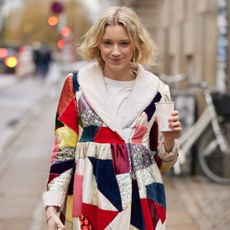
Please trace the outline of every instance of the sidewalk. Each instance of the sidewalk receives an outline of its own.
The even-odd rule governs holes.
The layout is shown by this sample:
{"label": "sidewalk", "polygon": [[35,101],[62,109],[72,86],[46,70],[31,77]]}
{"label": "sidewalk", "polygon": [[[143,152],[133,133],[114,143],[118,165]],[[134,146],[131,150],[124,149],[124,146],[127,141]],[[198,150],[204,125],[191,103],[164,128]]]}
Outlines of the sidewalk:
{"label": "sidewalk", "polygon": [[[176,190],[175,186],[175,182],[174,178],[166,177],[164,177],[167,201],[167,229],[172,230],[196,230],[200,229],[193,217],[186,208],[182,200],[181,199],[181,193]],[[179,183],[183,183],[182,179]]]}
{"label": "sidewalk", "polygon": [[54,122],[51,122],[55,113],[56,106],[48,100],[44,100],[40,109],[40,113],[34,114],[23,128],[17,137],[4,151],[5,157],[1,159],[0,170],[0,229],[5,230],[36,230],[43,229],[40,222],[42,221],[43,217],[41,206],[41,195],[45,185],[48,169],[48,161],[52,144],[53,128]]}
{"label": "sidewalk", "polygon": [[174,177],[165,177],[166,185],[166,191],[168,198],[168,223],[169,230],[191,230],[195,229],[199,230],[225,230],[229,229],[230,223],[230,186],[226,186],[211,182],[205,178],[201,176],[194,177],[184,177],[180,178]]}

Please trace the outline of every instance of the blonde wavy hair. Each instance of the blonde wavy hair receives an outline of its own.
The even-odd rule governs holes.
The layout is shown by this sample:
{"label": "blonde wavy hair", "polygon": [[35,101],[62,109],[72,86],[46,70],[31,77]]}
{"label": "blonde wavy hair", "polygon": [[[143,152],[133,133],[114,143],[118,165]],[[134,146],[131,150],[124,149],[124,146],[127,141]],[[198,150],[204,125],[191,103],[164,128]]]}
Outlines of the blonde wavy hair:
{"label": "blonde wavy hair", "polygon": [[126,31],[132,44],[134,48],[134,54],[131,63],[132,65],[141,64],[147,64],[151,65],[155,64],[156,50],[156,46],[149,34],[141,22],[139,18],[135,12],[131,9],[127,7],[111,7],[106,10],[96,22],[92,25],[88,31],[82,38],[77,49],[78,53],[87,61],[92,61],[96,60],[103,67],[105,62],[102,60],[98,46],[105,32],[106,26],[122,25]]}

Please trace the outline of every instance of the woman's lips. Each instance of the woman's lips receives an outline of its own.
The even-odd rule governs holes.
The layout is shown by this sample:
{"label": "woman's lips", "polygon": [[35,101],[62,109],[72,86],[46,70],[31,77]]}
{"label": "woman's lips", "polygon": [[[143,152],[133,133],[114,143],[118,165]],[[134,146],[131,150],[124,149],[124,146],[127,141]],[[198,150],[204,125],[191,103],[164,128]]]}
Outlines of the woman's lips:
{"label": "woman's lips", "polygon": [[122,58],[116,59],[112,58],[114,59],[110,58],[110,61],[116,63],[118,63],[122,61]]}

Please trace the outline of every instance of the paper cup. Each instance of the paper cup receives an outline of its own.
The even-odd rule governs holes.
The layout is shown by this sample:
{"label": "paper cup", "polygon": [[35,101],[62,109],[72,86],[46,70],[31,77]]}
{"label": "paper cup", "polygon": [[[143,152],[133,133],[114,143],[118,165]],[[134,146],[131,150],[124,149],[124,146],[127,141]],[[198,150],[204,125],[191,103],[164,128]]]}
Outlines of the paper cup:
{"label": "paper cup", "polygon": [[169,117],[174,110],[174,105],[175,103],[171,101],[167,102],[161,102],[155,103],[156,108],[156,112],[158,121],[159,130],[163,132],[167,131],[171,131],[173,130],[169,127],[169,123],[168,121]]}

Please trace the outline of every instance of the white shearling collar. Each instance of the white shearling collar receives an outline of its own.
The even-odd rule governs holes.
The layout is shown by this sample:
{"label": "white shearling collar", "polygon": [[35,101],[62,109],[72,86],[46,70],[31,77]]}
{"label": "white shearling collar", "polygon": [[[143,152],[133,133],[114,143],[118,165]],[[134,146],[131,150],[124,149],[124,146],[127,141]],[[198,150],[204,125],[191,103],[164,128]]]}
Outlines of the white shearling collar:
{"label": "white shearling collar", "polygon": [[[94,63],[80,69],[78,75],[78,79],[80,87],[86,97],[88,102],[92,108],[98,115],[112,130],[117,132],[122,138],[128,138],[126,134],[119,123],[117,118],[114,113],[113,104],[111,103],[107,94],[103,73],[101,68],[98,63]],[[133,90],[130,95],[128,100],[127,107],[127,112],[128,114],[126,123],[129,124],[136,119],[138,115],[140,115],[151,102],[157,93],[159,89],[160,80],[153,74],[147,71],[140,65],[138,65],[138,70],[136,79]]]}

